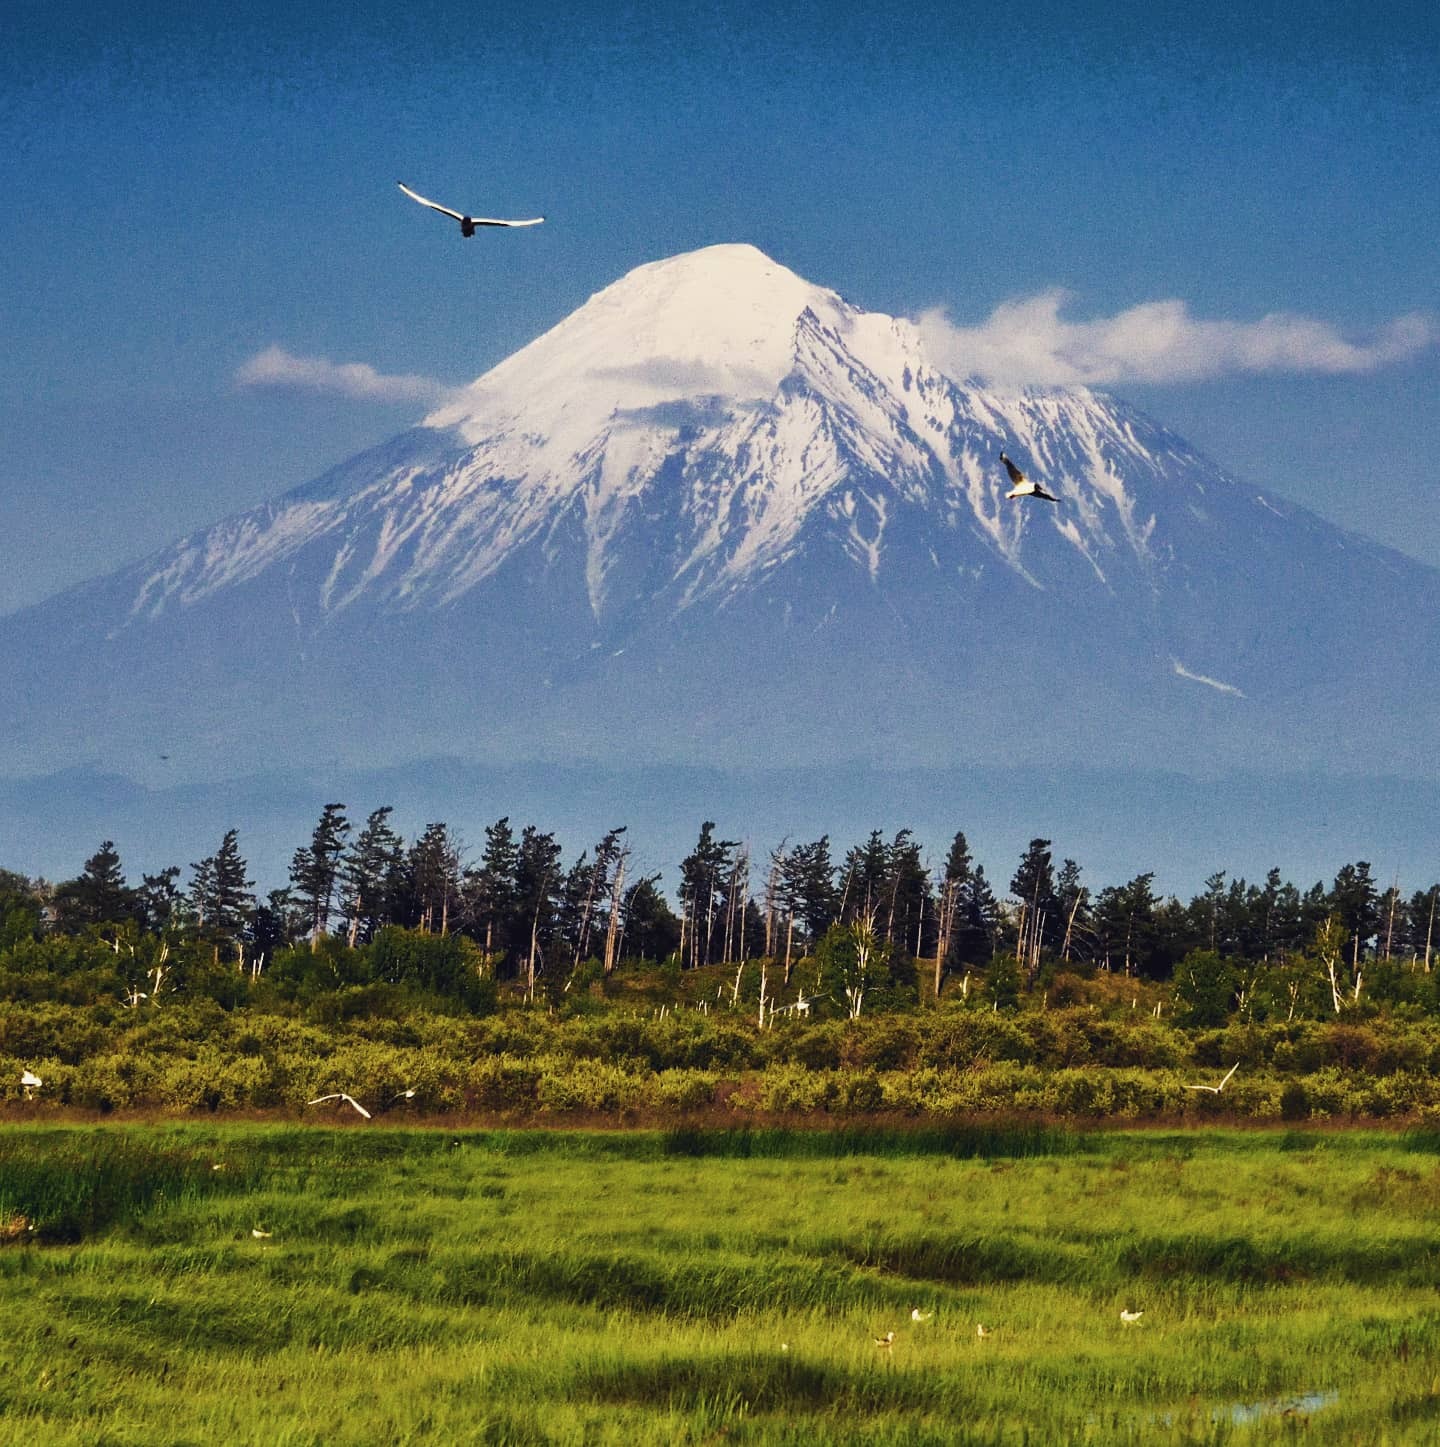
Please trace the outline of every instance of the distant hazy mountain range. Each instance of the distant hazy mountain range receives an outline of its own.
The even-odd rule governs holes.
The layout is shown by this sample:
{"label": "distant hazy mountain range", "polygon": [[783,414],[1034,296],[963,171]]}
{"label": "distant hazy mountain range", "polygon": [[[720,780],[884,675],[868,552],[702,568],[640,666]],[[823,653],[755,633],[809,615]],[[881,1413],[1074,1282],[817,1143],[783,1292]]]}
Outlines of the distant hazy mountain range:
{"label": "distant hazy mountain range", "polygon": [[[143,562],[0,620],[0,777],[21,778],[86,764],[137,778],[201,781],[267,769],[388,769],[441,755],[490,767],[545,760],[639,770],[654,766],[1005,768],[1440,776],[1440,732],[1432,675],[1440,654],[1440,573],[1336,527],[1216,468],[1180,438],[1118,400],[1088,390],[999,392],[941,375],[912,323],[859,310],[745,245],[723,245],[643,266],[616,282],[409,432],[268,503],[193,534]],[[1006,501],[1002,447],[1060,501]]]}

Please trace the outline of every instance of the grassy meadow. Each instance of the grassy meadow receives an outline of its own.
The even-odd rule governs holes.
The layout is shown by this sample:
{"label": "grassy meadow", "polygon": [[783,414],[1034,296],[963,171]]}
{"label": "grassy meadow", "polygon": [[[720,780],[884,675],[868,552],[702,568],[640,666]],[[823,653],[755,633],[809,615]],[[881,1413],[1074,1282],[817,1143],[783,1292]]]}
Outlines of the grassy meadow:
{"label": "grassy meadow", "polygon": [[1303,1441],[1371,1444],[1440,1441],[1440,1137],[1419,1132],[1206,1130],[1072,1132],[1033,1124],[891,1130],[455,1131],[368,1126],[342,1128],[251,1123],[0,1127],[0,1269],[9,1342],[0,1364],[0,1410],[11,1441],[39,1444],[538,1442],[1170,1443]]}

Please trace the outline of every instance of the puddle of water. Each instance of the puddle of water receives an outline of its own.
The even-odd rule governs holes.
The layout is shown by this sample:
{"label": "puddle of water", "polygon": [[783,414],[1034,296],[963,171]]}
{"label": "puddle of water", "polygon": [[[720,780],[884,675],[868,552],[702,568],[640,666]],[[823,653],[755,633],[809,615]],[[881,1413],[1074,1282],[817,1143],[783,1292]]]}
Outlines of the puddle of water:
{"label": "puddle of water", "polygon": [[1249,1403],[1238,1403],[1213,1411],[1211,1419],[1227,1421],[1234,1425],[1247,1425],[1270,1416],[1304,1414],[1315,1412],[1338,1401],[1339,1391],[1332,1390]]}

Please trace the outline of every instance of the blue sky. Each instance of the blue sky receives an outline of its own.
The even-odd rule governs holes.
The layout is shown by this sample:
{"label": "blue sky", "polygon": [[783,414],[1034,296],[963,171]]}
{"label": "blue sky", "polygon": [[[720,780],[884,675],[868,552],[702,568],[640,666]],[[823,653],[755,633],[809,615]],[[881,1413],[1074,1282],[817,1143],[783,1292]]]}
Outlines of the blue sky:
{"label": "blue sky", "polygon": [[[480,374],[634,265],[718,241],[750,241],[799,273],[877,311],[927,318],[952,345],[1014,369],[1017,349],[1048,380],[1088,376],[1145,408],[1240,475],[1440,566],[1440,17],[1433,5],[986,4],[756,4],[491,6],[450,0],[266,5],[10,3],[0,64],[0,279],[5,345],[0,350],[0,612],[130,560],[197,526],[284,490],[417,419],[423,405],[328,387],[241,383],[242,368],[266,351],[459,385]],[[466,241],[398,194],[395,179],[469,210],[550,218],[543,227]]]}

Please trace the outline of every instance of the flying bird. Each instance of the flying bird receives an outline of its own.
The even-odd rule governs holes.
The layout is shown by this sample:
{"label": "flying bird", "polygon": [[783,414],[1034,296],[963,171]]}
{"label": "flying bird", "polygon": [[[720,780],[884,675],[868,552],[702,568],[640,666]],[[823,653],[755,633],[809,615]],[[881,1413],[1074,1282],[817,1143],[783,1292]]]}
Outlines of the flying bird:
{"label": "flying bird", "polygon": [[1185,1088],[1193,1090],[1207,1091],[1218,1095],[1238,1069],[1238,1060],[1226,1074],[1218,1085],[1187,1084]]}
{"label": "flying bird", "polygon": [[26,1098],[33,1096],[36,1091],[42,1087],[44,1080],[28,1068],[23,1071],[21,1078],[21,1084]]}
{"label": "flying bird", "polygon": [[1009,499],[1025,497],[1033,497],[1058,503],[1058,498],[1047,490],[1040,484],[1029,479],[1002,450],[999,455],[1013,486],[1005,495]]}
{"label": "flying bird", "polygon": [[371,1113],[367,1110],[348,1094],[341,1092],[328,1094],[307,1102],[309,1104],[317,1104],[335,1100],[341,1100],[347,1103],[365,1119],[371,1119]]}
{"label": "flying bird", "polygon": [[390,1103],[403,1099],[408,1100],[413,1099],[418,1093],[415,1088],[408,1088],[401,1091],[392,1097]]}
{"label": "flying bird", "polygon": [[417,203],[460,222],[462,236],[469,238],[474,235],[477,227],[526,227],[540,224],[546,218],[540,217],[521,220],[473,217],[434,202],[418,194],[402,182],[397,182],[401,191]]}
{"label": "flying bird", "polygon": [[1122,1308],[1119,1314],[1120,1320],[1123,1324],[1132,1325],[1139,1321],[1144,1314],[1144,1310],[1131,1310],[1126,1308]]}

